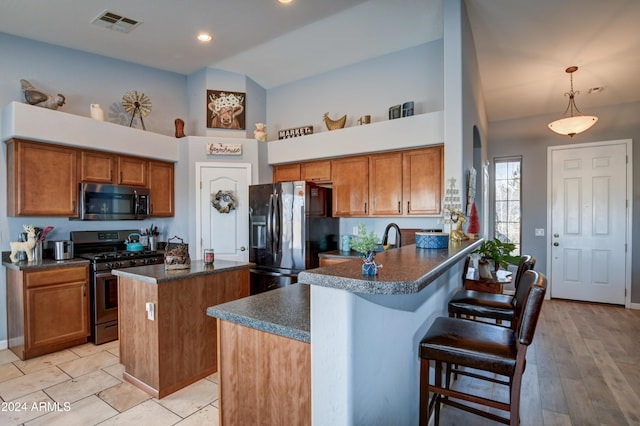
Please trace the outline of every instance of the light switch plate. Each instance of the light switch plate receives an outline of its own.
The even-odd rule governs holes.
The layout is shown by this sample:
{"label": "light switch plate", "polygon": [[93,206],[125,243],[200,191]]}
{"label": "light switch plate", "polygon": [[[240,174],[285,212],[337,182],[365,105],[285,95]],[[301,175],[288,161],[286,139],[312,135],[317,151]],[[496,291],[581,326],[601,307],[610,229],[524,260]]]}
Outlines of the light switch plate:
{"label": "light switch plate", "polygon": [[146,305],[147,316],[149,320],[155,320],[155,307],[154,303],[150,302],[147,302]]}
{"label": "light switch plate", "polygon": [[542,237],[545,235],[545,231],[544,228],[536,228],[535,231],[535,236]]}

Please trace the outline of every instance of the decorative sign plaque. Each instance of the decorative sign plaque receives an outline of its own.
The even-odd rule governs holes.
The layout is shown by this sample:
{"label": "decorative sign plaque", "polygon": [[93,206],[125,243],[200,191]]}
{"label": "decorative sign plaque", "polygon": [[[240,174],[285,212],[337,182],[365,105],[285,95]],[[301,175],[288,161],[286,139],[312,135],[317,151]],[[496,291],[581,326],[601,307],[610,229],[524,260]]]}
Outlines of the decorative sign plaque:
{"label": "decorative sign plaque", "polygon": [[207,143],[206,150],[207,155],[242,155],[242,144],[220,143]]}
{"label": "decorative sign plaque", "polygon": [[308,125],[300,127],[288,129],[278,130],[278,140],[284,139],[307,135],[309,134],[313,134],[313,125]]}

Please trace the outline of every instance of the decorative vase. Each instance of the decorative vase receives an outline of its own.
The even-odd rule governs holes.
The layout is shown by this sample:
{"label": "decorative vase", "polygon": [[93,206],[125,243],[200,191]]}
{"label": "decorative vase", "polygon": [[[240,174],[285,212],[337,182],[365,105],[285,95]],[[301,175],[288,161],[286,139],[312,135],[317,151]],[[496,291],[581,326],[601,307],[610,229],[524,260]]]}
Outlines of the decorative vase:
{"label": "decorative vase", "polygon": [[102,109],[99,104],[90,104],[90,112],[91,118],[100,121],[104,121],[104,112]]}
{"label": "decorative vase", "polygon": [[379,274],[379,269],[383,266],[375,264],[375,251],[370,251],[365,254],[360,253],[360,257],[363,259],[362,272],[363,275],[374,275],[374,276]]}

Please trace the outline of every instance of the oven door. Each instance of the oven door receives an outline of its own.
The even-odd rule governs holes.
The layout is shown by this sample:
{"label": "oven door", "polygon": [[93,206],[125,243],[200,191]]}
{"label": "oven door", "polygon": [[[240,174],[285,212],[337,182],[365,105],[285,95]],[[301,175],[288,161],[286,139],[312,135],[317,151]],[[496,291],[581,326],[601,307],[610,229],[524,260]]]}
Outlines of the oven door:
{"label": "oven door", "polygon": [[118,293],[117,289],[118,283],[117,277],[108,272],[96,273],[95,277],[93,306],[94,310],[93,318],[96,324],[102,324],[111,321],[117,321],[118,317]]}

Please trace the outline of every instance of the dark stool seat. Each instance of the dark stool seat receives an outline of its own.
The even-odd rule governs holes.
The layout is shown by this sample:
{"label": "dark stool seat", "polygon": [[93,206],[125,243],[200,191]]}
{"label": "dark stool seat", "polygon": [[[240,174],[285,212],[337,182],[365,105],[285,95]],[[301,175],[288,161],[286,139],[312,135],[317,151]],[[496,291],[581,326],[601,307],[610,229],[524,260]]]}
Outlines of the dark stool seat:
{"label": "dark stool seat", "polygon": [[492,324],[477,322],[461,321],[455,318],[443,317],[438,317],[422,340],[420,346],[420,357],[432,360],[438,360],[484,370],[503,375],[512,376],[516,363],[517,347],[516,343],[517,337],[515,330],[503,327],[497,327]]}
{"label": "dark stool seat", "polygon": [[463,290],[456,293],[449,302],[448,307],[449,312],[453,316],[459,317],[460,315],[475,316],[509,321],[513,319],[514,313],[513,296],[508,295],[488,293],[472,290]]}
{"label": "dark stool seat", "polygon": [[[445,404],[506,424],[519,425],[519,407],[522,378],[526,362],[526,350],[533,340],[546,289],[546,277],[534,271],[525,271],[522,276],[517,306],[522,306],[515,328],[507,328],[492,324],[451,317],[440,317],[436,319],[423,338],[419,346],[420,362],[420,425],[427,425],[431,416],[435,411],[435,426],[439,424],[440,405]],[[469,393],[482,388],[471,385],[464,389],[456,389],[450,385],[452,373],[507,386],[509,387],[509,398],[507,402],[490,398],[491,390],[485,395]],[[508,412],[510,417],[503,417],[491,411],[485,411],[467,403],[476,404]],[[430,384],[430,361],[435,365],[434,384]],[[443,385],[443,365],[446,366]],[[484,371],[492,374],[480,374]]]}
{"label": "dark stool seat", "polygon": [[[534,257],[529,255],[522,255],[514,278],[515,296],[489,293],[462,289],[455,293],[448,304],[448,313],[450,317],[462,318],[463,316],[485,318],[492,319],[498,321],[509,321],[511,329],[516,326],[518,311],[515,305],[518,293],[519,284],[524,273],[528,270],[533,270],[536,261]],[[526,296],[527,288],[525,288],[523,296]]]}

